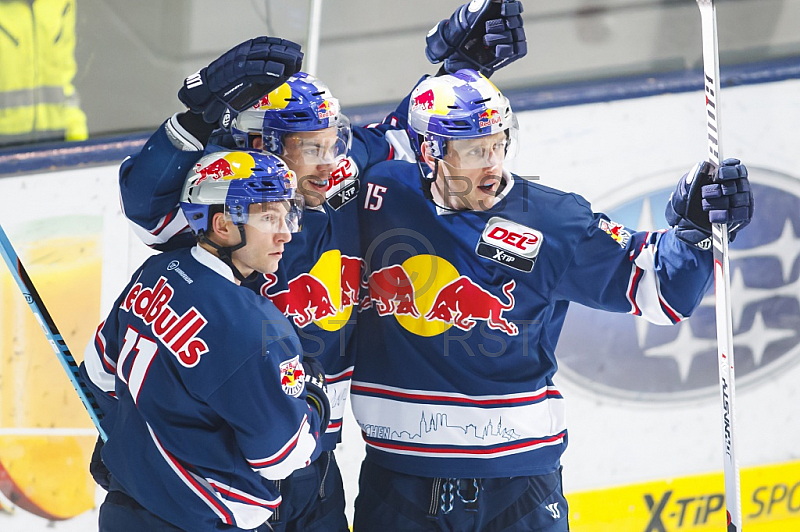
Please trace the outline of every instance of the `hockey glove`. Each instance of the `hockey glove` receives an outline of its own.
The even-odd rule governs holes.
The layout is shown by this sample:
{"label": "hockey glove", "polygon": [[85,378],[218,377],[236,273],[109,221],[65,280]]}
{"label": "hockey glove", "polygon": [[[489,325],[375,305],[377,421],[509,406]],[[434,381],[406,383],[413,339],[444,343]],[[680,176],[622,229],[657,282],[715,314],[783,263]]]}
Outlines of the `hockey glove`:
{"label": "hockey glove", "polygon": [[101,453],[104,443],[101,437],[99,435],[91,457],[89,469],[92,477],[99,486],[108,491],[110,486],[111,474],[103,462],[101,457]]}
{"label": "hockey glove", "polygon": [[453,73],[462,68],[469,68],[481,71],[484,75],[489,76],[496,70],[526,55],[527,47],[522,17],[523,7],[519,0],[474,0],[459,7],[448,20],[441,20],[427,35],[425,53],[430,62],[435,64],[444,61],[444,70],[448,73]]}
{"label": "hockey glove", "polygon": [[320,432],[324,433],[327,429],[330,418],[330,406],[327,394],[327,386],[324,369],[319,361],[311,357],[304,357],[303,364],[306,394],[306,399],[309,405],[313,407],[320,414]]}
{"label": "hockey glove", "polygon": [[185,79],[183,86],[178,93],[178,97],[190,110],[202,115],[204,121],[211,124],[218,124],[224,128],[228,128],[232,119],[241,111],[255,104],[262,97],[282,84],[291,76],[300,70],[303,56],[299,45],[287,40],[268,37],[259,37],[244,42],[230,50],[201,70]]}
{"label": "hockey glove", "polygon": [[711,173],[711,165],[706,162],[699,163],[689,172],[682,177],[667,203],[665,215],[669,224],[675,228],[677,236],[684,241],[701,249],[711,249],[711,229],[712,223],[728,224],[729,237],[731,242],[735,239],[736,234],[752,220],[754,202],[748,179],[747,168],[737,159],[732,158],[724,160],[715,175]]}

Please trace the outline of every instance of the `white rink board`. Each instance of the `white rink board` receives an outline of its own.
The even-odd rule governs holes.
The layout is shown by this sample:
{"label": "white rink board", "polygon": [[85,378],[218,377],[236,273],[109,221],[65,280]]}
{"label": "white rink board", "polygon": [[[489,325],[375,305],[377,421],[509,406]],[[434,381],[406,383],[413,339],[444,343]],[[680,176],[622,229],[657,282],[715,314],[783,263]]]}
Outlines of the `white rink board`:
{"label": "white rink board", "polygon": [[[671,184],[695,162],[704,158],[706,148],[703,94],[694,92],[519,113],[522,147],[511,168],[522,175],[541,176],[540,183],[581,194],[599,211],[614,205],[620,194],[629,195],[642,187],[643,176],[668,176]],[[600,388],[586,387],[567,370],[555,376],[557,384],[566,398],[571,442],[563,459],[565,492],[721,470],[722,452],[719,397],[713,393],[682,396],[670,401],[651,402],[602,393]],[[102,167],[0,180],[0,197],[6,199],[2,221],[12,216],[27,222],[25,209],[18,206],[34,197],[38,198],[37,211],[47,210],[49,201],[72,213],[90,212],[104,216],[104,230],[113,231],[104,237],[102,301],[111,302],[130,274],[148,252],[127,230],[118,206],[115,167]],[[800,133],[800,80],[727,88],[722,93],[724,154],[740,157],[746,164],[795,177],[800,176]],[[736,398],[739,460],[741,467],[797,460],[800,421],[790,412],[796,404],[800,367],[796,353],[783,359],[778,369],[738,383]],[[75,532],[96,529],[97,510],[63,522],[51,523],[18,509],[14,515],[0,514],[0,530],[10,532],[53,531]],[[344,476],[350,517],[364,445],[349,410],[344,424],[344,441],[337,454]],[[56,199],[49,200],[45,190],[57,190]]]}

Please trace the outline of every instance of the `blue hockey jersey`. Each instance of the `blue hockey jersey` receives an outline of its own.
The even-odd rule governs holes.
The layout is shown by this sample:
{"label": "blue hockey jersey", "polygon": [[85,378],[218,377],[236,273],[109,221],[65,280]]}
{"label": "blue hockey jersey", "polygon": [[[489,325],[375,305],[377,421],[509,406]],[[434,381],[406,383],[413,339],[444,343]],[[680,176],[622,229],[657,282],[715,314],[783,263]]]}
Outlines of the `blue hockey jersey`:
{"label": "blue hockey jersey", "polygon": [[216,257],[197,246],[152,256],[137,270],[89,345],[81,371],[94,388],[104,415],[103,426],[109,437],[102,451],[103,461],[125,491],[151,512],[185,530],[253,529],[265,522],[282,500],[273,480],[284,478],[313,461],[321,451],[320,415],[306,404],[300,341],[285,317],[269,301],[234,283],[231,270]]}
{"label": "blue hockey jersey", "polygon": [[[305,210],[303,230],[287,244],[278,271],[246,284],[252,290],[271,299],[295,326],[306,356],[318,357],[325,370],[331,407],[331,419],[323,441],[325,450],[332,450],[339,441],[353,368],[354,350],[355,313],[362,274],[362,261],[359,252],[356,196],[359,189],[359,173],[371,166],[396,155],[394,147],[383,138],[387,131],[401,132],[391,122],[373,127],[353,129],[354,143],[347,157],[342,159],[332,174],[326,202],[319,208]],[[120,192],[124,211],[136,233],[146,244],[161,250],[194,244],[194,239],[178,206],[181,192],[187,173],[202,155],[202,151],[182,151],[175,147],[168,136],[188,137],[174,117],[160,127],[140,152],[124,161],[120,171]],[[212,146],[207,151],[218,149]]]}
{"label": "blue hockey jersey", "polygon": [[[425,477],[474,478],[547,474],[557,469],[567,442],[567,425],[563,397],[554,380],[557,367],[555,349],[570,301],[609,311],[637,314],[658,324],[671,324],[686,318],[699,303],[711,281],[712,255],[678,241],[674,232],[636,232],[592,211],[585,199],[506,174],[501,200],[488,211],[446,211],[425,197],[417,165],[395,161],[378,164],[365,174],[359,199],[363,257],[369,272],[368,293],[360,311],[357,358],[351,391],[353,409],[367,444],[368,455],[387,469]],[[590,337],[584,348],[593,349]]]}

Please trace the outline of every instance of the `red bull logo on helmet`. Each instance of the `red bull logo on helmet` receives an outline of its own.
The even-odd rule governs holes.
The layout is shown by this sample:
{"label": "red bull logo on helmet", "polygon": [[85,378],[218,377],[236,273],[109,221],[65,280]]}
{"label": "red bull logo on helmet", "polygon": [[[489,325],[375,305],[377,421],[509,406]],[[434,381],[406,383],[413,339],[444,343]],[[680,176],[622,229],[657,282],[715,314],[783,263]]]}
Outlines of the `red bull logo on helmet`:
{"label": "red bull logo on helmet", "polygon": [[269,108],[271,105],[270,101],[269,94],[268,94],[264,96],[253,106],[254,109]]}
{"label": "red bull logo on helmet", "polygon": [[501,112],[495,109],[488,109],[479,115],[479,127],[483,128],[486,127],[490,127],[499,123],[502,121]]}
{"label": "red bull logo on helmet", "polygon": [[601,220],[599,222],[599,228],[605,232],[623,248],[626,247],[631,236],[630,232],[626,230],[622,224],[608,220]]}
{"label": "red bull logo on helmet", "polygon": [[420,109],[425,110],[430,110],[434,108],[434,102],[435,98],[433,89],[429,89],[417,95],[412,97],[412,110],[416,110]]}
{"label": "red bull logo on helmet", "polygon": [[199,176],[194,184],[199,184],[207,180],[215,181],[246,178],[250,176],[252,169],[255,165],[255,161],[251,155],[245,152],[229,152],[204,166],[199,163],[195,165],[195,173]]}
{"label": "red bull logo on helmet", "polygon": [[291,87],[288,83],[284,83],[274,90],[261,98],[254,106],[253,108],[257,110],[285,109],[290,101],[292,101],[292,91]]}
{"label": "red bull logo on helmet", "polygon": [[305,374],[298,355],[290,360],[282,362],[279,366],[281,387],[286,394],[293,397],[297,397],[303,391],[305,382],[304,378]]}
{"label": "red bull logo on helmet", "polygon": [[318,118],[321,120],[332,117],[336,115],[337,111],[336,105],[328,100],[324,100],[324,101],[320,103],[317,109]]}

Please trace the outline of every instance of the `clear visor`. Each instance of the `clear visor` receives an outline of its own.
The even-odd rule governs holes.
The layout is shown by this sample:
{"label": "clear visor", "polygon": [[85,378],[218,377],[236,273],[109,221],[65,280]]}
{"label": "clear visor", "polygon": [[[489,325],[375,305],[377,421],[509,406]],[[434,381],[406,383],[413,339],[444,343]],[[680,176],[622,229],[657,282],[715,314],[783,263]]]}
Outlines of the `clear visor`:
{"label": "clear visor", "polygon": [[515,126],[504,131],[482,137],[447,140],[445,155],[443,160],[454,168],[471,169],[494,167],[512,159],[516,155],[517,147],[517,136],[518,130]]}
{"label": "clear visor", "polygon": [[226,219],[230,220],[237,225],[246,225],[265,234],[288,233],[299,233],[302,228],[304,203],[303,197],[299,195],[293,199],[250,204],[248,215],[244,218],[238,205],[231,206],[225,205],[224,211]]}
{"label": "clear visor", "polygon": [[286,132],[283,138],[283,146],[282,157],[289,162],[299,165],[331,165],[336,164],[339,158],[346,155],[351,145],[351,132],[349,120],[344,115],[340,115],[337,125],[320,130],[299,132]]}

